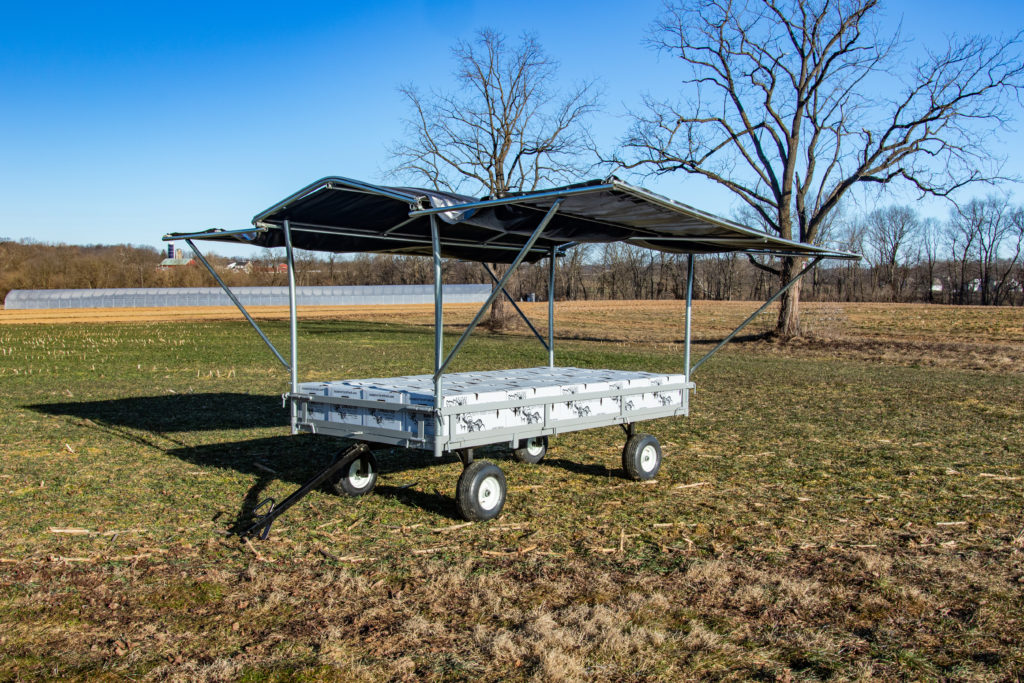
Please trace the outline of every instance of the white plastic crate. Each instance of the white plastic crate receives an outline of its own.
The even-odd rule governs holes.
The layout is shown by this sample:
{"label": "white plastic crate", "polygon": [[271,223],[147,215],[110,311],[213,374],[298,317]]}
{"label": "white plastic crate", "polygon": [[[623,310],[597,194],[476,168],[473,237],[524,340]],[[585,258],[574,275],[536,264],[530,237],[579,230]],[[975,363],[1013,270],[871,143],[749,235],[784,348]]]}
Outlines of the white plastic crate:
{"label": "white plastic crate", "polygon": [[[357,406],[329,404],[328,421],[346,425],[363,426],[366,409]],[[350,385],[344,382],[331,382],[328,387],[327,395],[333,398],[347,398],[359,400],[363,398],[363,390],[359,387]]]}
{"label": "white plastic crate", "polygon": [[[548,430],[571,430],[630,420],[630,413],[637,413],[638,420],[684,407],[685,399],[682,389],[662,389],[667,384],[683,384],[683,376],[628,371],[538,367],[514,370],[451,374],[443,377],[442,390],[445,411],[465,407],[465,411],[443,416],[440,424],[446,442],[486,443],[486,433],[519,434]],[[304,383],[300,389],[307,394],[320,395],[326,385],[328,396],[380,402],[379,408],[339,405],[325,406],[312,399],[308,413],[313,420],[325,410],[329,420],[342,430],[347,427],[371,440],[402,437],[374,431],[379,430],[407,435],[407,439],[418,440],[422,423],[422,444],[435,439],[434,384],[430,374],[387,378],[356,379],[329,383]],[[410,404],[427,409],[422,411],[402,409]],[[612,394],[596,398],[592,394]]]}

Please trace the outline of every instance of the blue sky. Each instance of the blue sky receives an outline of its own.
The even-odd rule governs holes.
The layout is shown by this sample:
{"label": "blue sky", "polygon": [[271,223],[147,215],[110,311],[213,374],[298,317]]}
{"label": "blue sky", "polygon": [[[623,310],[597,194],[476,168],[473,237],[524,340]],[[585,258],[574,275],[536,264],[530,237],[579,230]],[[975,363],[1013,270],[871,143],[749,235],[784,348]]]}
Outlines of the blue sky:
{"label": "blue sky", "polygon": [[[660,0],[565,2],[407,2],[393,3],[134,2],[130,3],[4,3],[0,20],[0,237],[71,243],[128,243],[157,245],[165,231],[245,226],[252,215],[315,178],[336,174],[379,182],[387,165],[387,145],[401,134],[405,107],[395,88],[402,83],[442,87],[450,83],[450,45],[488,25],[513,36],[530,30],[559,62],[564,80],[598,78],[604,83],[606,112],[594,124],[599,138],[609,146],[627,128],[624,112],[646,91],[670,94],[679,68],[642,45],[646,30],[661,8]],[[980,0],[970,3],[937,0],[933,2],[889,2],[887,13],[893,23],[902,19],[905,35],[920,45],[941,45],[948,33],[994,33],[1017,30],[1024,24],[1020,2]],[[714,212],[729,214],[734,204],[727,194],[681,175],[644,184],[663,193]],[[1024,134],[1007,135],[1002,149],[1024,149]],[[925,212],[945,216],[945,205],[928,203]],[[1024,175],[1024,162],[1013,160],[1007,171]],[[1020,202],[1024,186],[1008,187]]]}

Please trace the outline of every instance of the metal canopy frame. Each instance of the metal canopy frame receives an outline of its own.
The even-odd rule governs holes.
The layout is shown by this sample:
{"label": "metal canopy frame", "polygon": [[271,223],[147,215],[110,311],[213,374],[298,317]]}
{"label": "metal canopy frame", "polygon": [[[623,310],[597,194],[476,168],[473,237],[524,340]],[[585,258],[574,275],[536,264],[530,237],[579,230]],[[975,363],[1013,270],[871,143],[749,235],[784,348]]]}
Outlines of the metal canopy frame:
{"label": "metal canopy frame", "polygon": [[[548,367],[554,367],[554,295],[557,258],[577,242],[554,243],[540,248],[549,261],[548,286],[548,324],[545,339],[505,288],[517,268],[529,255],[538,256],[537,242],[567,199],[578,195],[610,189],[623,190],[648,202],[675,208],[686,206],[617,181],[521,194],[503,198],[424,208],[421,197],[392,188],[385,188],[339,178],[345,182],[344,187],[334,187],[331,182],[317,181],[256,216],[253,229],[167,235],[164,240],[184,239],[203,265],[207,269],[290,375],[290,391],[286,398],[298,395],[298,366],[296,286],[293,235],[297,232],[319,232],[381,239],[389,242],[422,244],[424,239],[396,233],[403,226],[419,217],[428,217],[434,276],[434,402],[435,434],[441,434],[444,373],[496,298],[504,296],[548,353]],[[225,236],[251,237],[276,227],[262,221],[322,187],[364,194],[376,194],[409,203],[408,218],[381,232],[294,223],[288,217],[281,221],[288,272],[289,302],[289,362],[285,359],[193,242],[199,239],[219,239]],[[468,240],[442,237],[438,217],[444,215],[465,215],[479,209],[535,202],[539,199],[550,202],[536,226],[523,244],[487,244],[489,248],[513,251],[517,254],[503,275],[499,278],[484,260],[480,261],[493,283],[492,291],[446,355],[444,347],[442,251],[445,245],[460,245]],[[695,256],[705,251],[695,250],[688,253],[684,334],[684,383],[689,383],[693,374],[752,321],[825,258],[860,258],[852,254],[823,250],[813,253],[792,251],[775,239],[776,248],[728,248],[729,237],[651,236],[626,237],[624,241],[652,248],[651,241],[680,243],[719,244],[722,250],[811,258],[810,262],[711,350],[691,366],[692,320]],[[300,422],[296,400],[289,401],[291,432],[296,434]],[[442,456],[444,443],[437,437],[434,441],[434,456]],[[722,219],[685,207],[712,222],[723,223]],[[739,240],[761,234],[743,227]],[[541,209],[533,203],[526,208]]]}
{"label": "metal canopy frame", "polygon": [[[457,438],[454,426],[449,435],[444,434],[445,419],[451,427],[459,414],[472,411],[473,407],[444,407],[444,373],[497,297],[505,297],[548,353],[548,368],[554,368],[554,295],[557,258],[578,244],[562,235],[537,243],[568,199],[586,193],[614,189],[653,204],[662,204],[675,211],[686,207],[691,218],[706,219],[711,224],[722,220],[617,181],[425,209],[422,198],[401,191],[404,188],[382,188],[347,180],[344,190],[409,202],[408,217],[380,231],[296,223],[286,216],[280,222],[288,270],[290,359],[287,361],[193,242],[199,239],[220,239],[226,236],[252,240],[275,227],[261,222],[275,212],[323,186],[321,181],[300,191],[254,218],[255,229],[167,235],[164,240],[183,239],[290,375],[290,391],[284,397],[290,412],[290,426],[292,435],[302,429],[358,439],[331,464],[279,504],[270,498],[256,506],[256,518],[243,535],[258,535],[265,540],[275,519],[328,478],[369,453],[368,442],[427,448],[432,444],[433,456],[455,451],[467,466],[472,461],[472,448],[507,440],[515,446],[522,439],[618,423],[631,438],[636,421],[689,414],[689,392],[696,389],[690,378],[709,359],[737,335],[745,327],[825,258],[850,258],[856,255],[814,248],[813,254],[787,240],[764,240],[765,246],[750,243],[757,233],[741,226],[729,225],[728,229],[740,228],[734,240],[724,235],[687,236],[645,235],[633,225],[633,236],[624,236],[620,240],[651,249],[670,250],[664,244],[693,245],[687,252],[685,327],[682,383],[672,381],[659,387],[680,392],[678,407],[662,401],[661,408],[642,406],[639,410],[628,406],[626,396],[613,390],[575,394],[590,399],[619,396],[619,414],[583,418],[588,411],[562,423],[551,423],[551,397],[516,398],[486,404],[487,409],[527,409],[531,405],[543,411],[541,427],[503,427]],[[320,398],[323,403],[372,407],[376,402],[300,393],[298,383],[298,326],[294,234],[351,235],[353,237],[412,245],[417,248],[425,242],[425,237],[399,233],[400,229],[424,216],[429,224],[429,244],[434,276],[434,370],[431,377],[433,383],[433,406],[385,404],[417,414],[415,435],[403,429],[362,427],[362,431],[332,427],[325,413],[322,421],[310,417],[310,400]],[[692,301],[695,275],[695,255],[706,251],[737,251],[812,258],[808,263],[761,306],[691,367]],[[447,244],[471,250],[493,283],[492,291],[446,355],[443,330],[443,248]],[[459,238],[443,237],[438,217],[445,221],[458,223],[458,216],[470,215],[478,209],[520,204],[543,215],[523,242],[522,235],[500,229],[483,241],[466,240],[464,230]],[[530,256],[533,262],[547,257],[549,261],[546,341],[505,287],[520,264]],[[487,264],[495,253],[515,251],[516,255],[500,278]],[[433,439],[426,439],[425,424],[433,418]],[[540,206],[528,203],[542,199],[550,205]],[[456,216],[454,221],[448,221],[444,214]],[[484,244],[485,251],[471,247]]]}
{"label": "metal canopy frame", "polygon": [[563,251],[576,241],[593,242],[623,241],[647,248],[676,253],[717,253],[737,251],[811,257],[854,258],[858,255],[784,239],[708,213],[612,177],[546,190],[516,193],[503,197],[482,199],[433,189],[379,186],[342,177],[328,177],[316,181],[253,217],[254,230],[211,231],[167,235],[165,239],[209,239],[235,241],[266,247],[285,247],[283,222],[288,219],[295,248],[335,252],[378,252],[432,255],[429,216],[439,216],[446,225],[441,232],[442,255],[471,261],[508,263],[518,254],[535,224],[534,218],[544,214],[555,200],[566,201],[558,217],[524,259],[532,263],[544,258],[551,247]]}

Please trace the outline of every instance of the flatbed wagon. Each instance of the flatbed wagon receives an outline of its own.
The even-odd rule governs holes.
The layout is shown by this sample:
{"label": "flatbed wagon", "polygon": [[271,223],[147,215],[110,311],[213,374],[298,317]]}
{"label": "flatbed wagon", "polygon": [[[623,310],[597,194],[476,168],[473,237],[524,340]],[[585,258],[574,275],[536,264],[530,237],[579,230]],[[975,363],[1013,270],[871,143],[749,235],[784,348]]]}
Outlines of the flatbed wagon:
{"label": "flatbed wagon", "polygon": [[[635,425],[647,420],[688,415],[693,373],[698,367],[824,258],[856,259],[857,255],[778,238],[712,215],[613,178],[546,190],[481,199],[427,189],[379,186],[338,176],[318,180],[254,217],[252,228],[168,234],[164,240],[184,240],[292,376],[290,390],[282,396],[290,412],[291,430],[354,440],[330,465],[282,502],[266,501],[248,532],[266,537],[273,520],[310,491],[325,483],[341,494],[362,495],[372,490],[378,478],[374,447],[417,449],[434,458],[454,453],[465,465],[455,491],[459,511],[467,519],[480,522],[499,515],[506,499],[505,477],[497,464],[473,459],[475,447],[505,443],[519,461],[537,463],[545,457],[549,437],[572,431],[619,424],[626,433],[622,466],[627,476],[639,480],[653,479],[661,465],[662,451],[656,436],[636,432]],[[434,269],[434,373],[381,378],[328,378],[299,383],[294,249],[336,252],[377,252],[432,256]],[[646,248],[688,255],[683,358],[677,374],[556,366],[554,344],[554,285],[558,258],[585,243],[622,242]],[[738,252],[811,260],[797,274],[703,358],[690,365],[691,319],[695,254]],[[194,244],[198,240],[216,240],[285,248],[289,280],[290,358],[286,361]],[[479,372],[446,373],[448,366],[496,298],[503,295],[548,352],[547,366]],[[459,339],[447,350],[443,334],[443,258],[479,262],[495,286]],[[520,263],[546,260],[548,264],[548,319],[546,334],[541,334],[505,289]],[[500,278],[488,264],[508,264]]]}

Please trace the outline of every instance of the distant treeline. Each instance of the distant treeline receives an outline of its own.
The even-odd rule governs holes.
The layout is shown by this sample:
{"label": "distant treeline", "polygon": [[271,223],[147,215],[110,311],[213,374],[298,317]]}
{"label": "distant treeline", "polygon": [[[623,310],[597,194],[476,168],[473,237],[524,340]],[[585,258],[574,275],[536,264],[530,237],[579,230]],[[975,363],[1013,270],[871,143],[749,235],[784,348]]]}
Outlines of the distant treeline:
{"label": "distant treeline", "polygon": [[[828,235],[831,244],[864,255],[864,261],[830,261],[809,276],[801,296],[810,300],[924,302],[1018,306],[1024,304],[1024,211],[995,196],[973,201],[952,212],[948,221],[922,220],[910,206],[891,206],[849,221],[837,221]],[[214,286],[213,280],[201,265],[159,268],[166,252],[145,246],[75,246],[0,240],[0,298],[12,289],[104,288]],[[619,242],[573,249],[558,265],[555,294],[558,299],[669,299],[685,297],[686,256],[652,251]],[[299,252],[295,272],[300,285],[426,284],[432,282],[432,262],[426,257],[365,254],[350,256]],[[698,257],[695,272],[695,297],[725,300],[764,299],[779,284],[770,262],[733,254]],[[287,272],[281,268],[284,250],[273,250],[260,259],[244,260],[213,256],[209,259],[229,285],[274,286],[287,285]],[[508,287],[516,299],[547,298],[547,266],[523,264]],[[443,269],[445,283],[490,283],[480,264],[446,260]]]}

